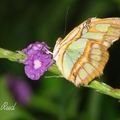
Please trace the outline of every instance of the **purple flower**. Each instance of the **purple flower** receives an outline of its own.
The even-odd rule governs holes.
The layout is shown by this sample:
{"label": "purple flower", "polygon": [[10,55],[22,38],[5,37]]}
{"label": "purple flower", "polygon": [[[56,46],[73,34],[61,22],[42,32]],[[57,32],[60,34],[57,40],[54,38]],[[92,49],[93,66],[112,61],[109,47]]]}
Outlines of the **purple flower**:
{"label": "purple flower", "polygon": [[50,46],[49,48],[45,42],[40,42],[42,43],[38,42],[34,42],[36,43],[31,44],[26,48],[21,51],[28,55],[31,54],[35,53],[33,52],[41,51],[47,54],[49,54],[48,48],[49,50],[50,48]]}
{"label": "purple flower", "polygon": [[51,54],[49,50],[47,49],[51,49],[45,44],[47,43],[41,42],[42,43],[36,42],[32,44],[31,44],[26,48],[22,50],[26,55],[27,53],[27,56],[24,63],[25,65],[25,72],[28,77],[33,80],[38,80],[48,69],[53,63],[52,55]]}
{"label": "purple flower", "polygon": [[14,76],[15,75],[7,75],[6,77],[7,85],[9,89],[17,103],[21,104],[22,105],[26,105],[30,102],[32,95],[32,91],[28,83],[24,82],[26,81],[22,79],[22,78]]}

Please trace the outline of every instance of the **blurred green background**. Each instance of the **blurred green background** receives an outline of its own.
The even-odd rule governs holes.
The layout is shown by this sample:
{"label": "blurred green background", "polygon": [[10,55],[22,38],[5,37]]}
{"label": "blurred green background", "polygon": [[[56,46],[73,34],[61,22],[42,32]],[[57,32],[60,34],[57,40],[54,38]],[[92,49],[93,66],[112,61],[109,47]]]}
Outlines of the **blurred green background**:
{"label": "blurred green background", "polygon": [[[45,76],[50,76],[55,74],[48,72],[37,81],[33,81],[27,78],[24,72],[24,65],[12,62],[5,59],[1,59],[0,62],[0,108],[4,102],[8,102],[9,106],[14,105],[17,101],[17,105],[15,106],[15,110],[0,110],[0,119],[3,120],[120,120],[120,104],[119,100],[113,98],[99,93],[94,90],[82,87],[77,89],[73,84],[66,80],[62,78],[45,78]],[[64,37],[65,26],[66,28],[65,36],[69,32],[76,26],[85,20],[91,17],[105,18],[108,17],[120,17],[120,0],[58,0],[60,1],[54,0],[19,0],[1,0],[0,3],[0,47],[5,48],[11,50],[20,50],[26,47],[31,43],[33,43],[36,41],[42,42],[43,41],[47,43],[51,48],[51,52],[58,37]],[[101,78],[97,79],[104,82],[109,85],[115,88],[120,88],[120,51],[120,41],[117,41],[109,50],[110,54],[110,58],[104,70],[104,74]],[[8,88],[5,75],[12,73],[17,76],[21,76],[24,77],[24,81],[28,83],[32,91],[32,96],[29,103],[25,105],[18,104],[17,99],[15,99],[12,93]],[[65,25],[66,15],[68,11],[67,20],[67,24]]]}

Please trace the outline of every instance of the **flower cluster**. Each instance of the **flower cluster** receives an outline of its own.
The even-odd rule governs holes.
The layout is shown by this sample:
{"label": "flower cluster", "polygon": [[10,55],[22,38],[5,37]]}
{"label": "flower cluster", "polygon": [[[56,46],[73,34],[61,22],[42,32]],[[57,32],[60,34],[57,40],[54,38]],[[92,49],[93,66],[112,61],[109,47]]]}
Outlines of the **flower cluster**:
{"label": "flower cluster", "polygon": [[50,49],[46,44],[45,42],[36,42],[32,44],[31,44],[26,48],[21,51],[24,52],[26,55],[27,53],[27,56],[24,63],[25,65],[25,72],[28,77],[33,80],[38,80],[48,69],[53,63],[54,62],[52,58],[52,56],[49,50]]}

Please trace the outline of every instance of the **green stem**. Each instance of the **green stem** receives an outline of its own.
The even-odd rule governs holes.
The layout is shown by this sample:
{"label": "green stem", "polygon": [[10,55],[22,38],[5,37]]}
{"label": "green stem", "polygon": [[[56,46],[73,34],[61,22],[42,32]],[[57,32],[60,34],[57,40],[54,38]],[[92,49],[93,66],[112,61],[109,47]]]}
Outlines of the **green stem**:
{"label": "green stem", "polygon": [[60,71],[56,65],[54,63],[49,69],[49,71],[59,76],[60,75],[62,75]]}
{"label": "green stem", "polygon": [[94,80],[88,85],[84,87],[88,87],[94,89],[103,94],[104,94],[108,95],[117,99],[120,99],[120,89],[115,89],[108,85],[104,83],[99,82],[95,80]]}
{"label": "green stem", "polygon": [[19,51],[15,52],[1,48],[0,49],[0,58],[10,59],[8,60],[18,62],[23,63],[24,63],[24,61],[26,57],[26,56],[23,52]]}

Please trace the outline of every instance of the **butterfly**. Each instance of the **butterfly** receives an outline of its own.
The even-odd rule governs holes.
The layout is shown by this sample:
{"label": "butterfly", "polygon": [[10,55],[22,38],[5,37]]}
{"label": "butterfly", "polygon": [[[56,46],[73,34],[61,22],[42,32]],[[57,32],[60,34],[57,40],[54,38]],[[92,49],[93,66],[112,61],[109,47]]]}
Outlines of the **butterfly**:
{"label": "butterfly", "polygon": [[86,85],[96,77],[102,76],[104,68],[109,58],[109,54],[107,50],[112,44],[114,42],[119,39],[120,35],[120,18],[106,18],[102,19],[94,17],[88,19],[73,29],[64,39],[58,38],[58,41],[57,39],[56,44],[53,51],[53,58],[56,62],[56,64],[64,77],[68,80],[75,84],[78,87],[84,85]]}

